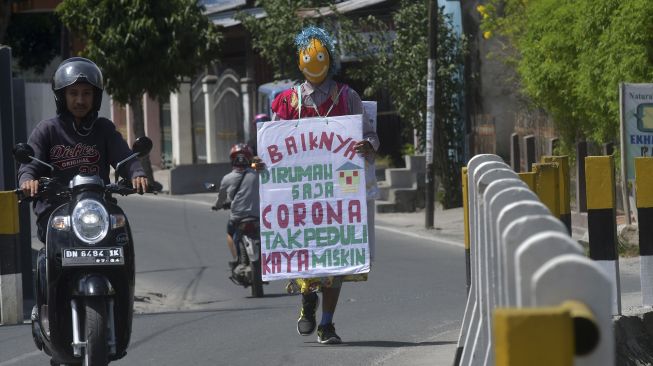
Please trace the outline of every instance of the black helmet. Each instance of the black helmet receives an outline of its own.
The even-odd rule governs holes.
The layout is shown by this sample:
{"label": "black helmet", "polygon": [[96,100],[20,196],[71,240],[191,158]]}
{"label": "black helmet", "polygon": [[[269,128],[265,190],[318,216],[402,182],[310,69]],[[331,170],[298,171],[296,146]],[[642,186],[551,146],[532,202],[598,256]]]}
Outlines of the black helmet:
{"label": "black helmet", "polygon": [[64,93],[64,89],[69,86],[79,82],[86,82],[95,88],[94,103],[92,112],[98,112],[101,106],[103,86],[103,77],[101,71],[95,63],[88,59],[80,57],[74,57],[62,61],[52,77],[52,89],[55,95],[55,100],[57,108],[57,112],[61,113],[66,110],[66,105]]}

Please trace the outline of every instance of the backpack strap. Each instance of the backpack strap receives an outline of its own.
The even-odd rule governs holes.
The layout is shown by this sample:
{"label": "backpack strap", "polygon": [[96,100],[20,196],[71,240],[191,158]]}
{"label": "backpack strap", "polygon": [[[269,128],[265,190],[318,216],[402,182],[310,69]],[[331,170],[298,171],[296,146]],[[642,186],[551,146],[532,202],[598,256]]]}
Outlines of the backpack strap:
{"label": "backpack strap", "polygon": [[230,201],[231,203],[237,194],[243,181],[245,176],[248,172],[248,171],[246,168],[240,179],[235,189],[232,197],[230,197]]}

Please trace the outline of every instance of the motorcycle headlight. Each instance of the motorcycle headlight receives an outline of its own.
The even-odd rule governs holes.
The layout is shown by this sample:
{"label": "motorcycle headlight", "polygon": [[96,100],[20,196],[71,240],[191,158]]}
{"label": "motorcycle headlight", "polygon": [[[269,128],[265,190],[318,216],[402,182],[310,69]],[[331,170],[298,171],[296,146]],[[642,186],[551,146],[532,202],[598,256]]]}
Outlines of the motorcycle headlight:
{"label": "motorcycle headlight", "polygon": [[77,203],[71,214],[73,230],[78,238],[88,244],[94,244],[102,240],[108,233],[110,222],[109,214],[103,205],[96,201],[91,199],[83,199]]}

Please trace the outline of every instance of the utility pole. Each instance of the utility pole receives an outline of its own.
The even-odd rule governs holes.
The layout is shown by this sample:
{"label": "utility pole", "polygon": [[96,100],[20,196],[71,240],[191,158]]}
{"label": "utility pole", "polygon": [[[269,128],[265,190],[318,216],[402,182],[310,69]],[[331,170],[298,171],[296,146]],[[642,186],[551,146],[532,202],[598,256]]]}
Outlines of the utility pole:
{"label": "utility pole", "polygon": [[434,180],[435,176],[434,171],[434,146],[435,118],[436,112],[435,108],[436,94],[435,90],[436,76],[437,40],[437,32],[438,10],[437,0],[429,0],[428,22],[429,26],[428,39],[429,58],[428,59],[427,92],[426,135],[426,157],[425,188],[426,193],[425,202],[425,228],[434,228],[435,185]]}

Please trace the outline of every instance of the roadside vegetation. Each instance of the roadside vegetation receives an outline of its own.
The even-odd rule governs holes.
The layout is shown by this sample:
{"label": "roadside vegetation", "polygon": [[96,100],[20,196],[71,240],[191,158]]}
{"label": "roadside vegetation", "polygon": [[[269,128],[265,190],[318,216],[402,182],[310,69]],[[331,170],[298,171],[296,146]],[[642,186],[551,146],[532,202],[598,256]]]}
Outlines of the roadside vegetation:
{"label": "roadside vegetation", "polygon": [[528,98],[534,108],[541,108],[552,118],[563,143],[561,152],[573,154],[573,142],[584,139],[600,143],[619,141],[619,82],[644,83],[653,81],[653,9],[649,0],[541,0],[537,1],[515,0],[489,0],[485,5],[477,7],[482,17],[481,28],[485,38],[496,37],[502,44],[501,56],[516,69],[521,90]]}

